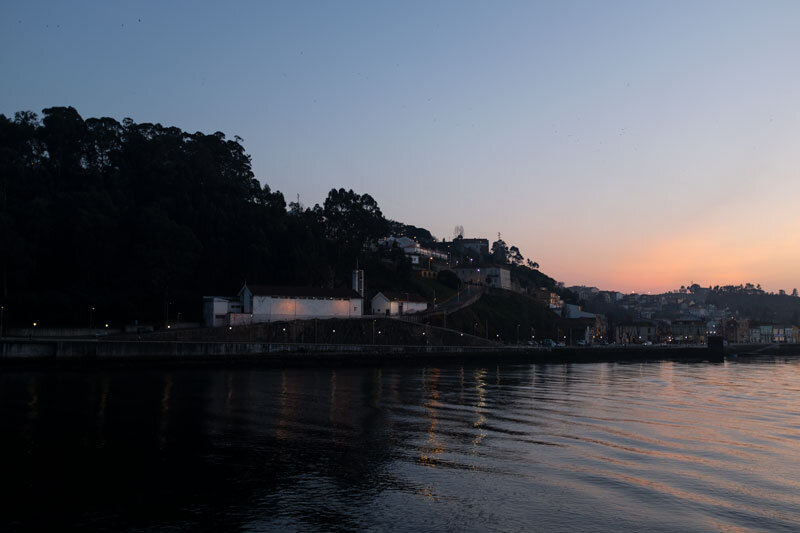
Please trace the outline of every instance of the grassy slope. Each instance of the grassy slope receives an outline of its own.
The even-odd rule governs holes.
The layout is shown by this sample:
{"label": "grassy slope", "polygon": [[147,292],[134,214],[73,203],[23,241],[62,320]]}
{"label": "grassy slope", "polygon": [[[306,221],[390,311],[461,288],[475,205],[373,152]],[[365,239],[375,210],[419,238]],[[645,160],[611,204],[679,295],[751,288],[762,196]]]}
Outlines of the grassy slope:
{"label": "grassy slope", "polygon": [[[493,290],[483,296],[478,302],[447,317],[447,327],[483,337],[487,335],[487,321],[489,338],[500,339],[506,342],[517,342],[517,324],[519,324],[519,337],[521,342],[528,341],[533,334],[538,339],[551,337],[554,331],[556,317],[546,306],[526,296],[507,291]],[[443,317],[435,317],[433,324],[443,325]]]}

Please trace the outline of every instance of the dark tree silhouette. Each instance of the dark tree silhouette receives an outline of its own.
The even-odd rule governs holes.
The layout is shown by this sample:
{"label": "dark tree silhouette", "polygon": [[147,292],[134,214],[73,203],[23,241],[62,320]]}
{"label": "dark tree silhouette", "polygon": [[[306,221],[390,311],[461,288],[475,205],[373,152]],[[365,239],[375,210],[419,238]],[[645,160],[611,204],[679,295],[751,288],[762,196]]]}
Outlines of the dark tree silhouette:
{"label": "dark tree silhouette", "polygon": [[162,323],[179,312],[185,319],[199,319],[202,295],[235,293],[244,280],[277,284],[343,286],[359,257],[368,252],[372,242],[386,234],[388,225],[373,197],[339,189],[331,191],[323,207],[304,209],[297,204],[289,212],[282,194],[260,184],[252,172],[250,158],[237,138],[230,140],[222,133],[189,133],[173,127],[108,118],[83,119],[73,107],[45,108],[41,121],[34,112],[18,112],[12,120],[0,114],[0,296],[7,324],[87,324],[88,310],[94,308],[95,323],[145,321]]}

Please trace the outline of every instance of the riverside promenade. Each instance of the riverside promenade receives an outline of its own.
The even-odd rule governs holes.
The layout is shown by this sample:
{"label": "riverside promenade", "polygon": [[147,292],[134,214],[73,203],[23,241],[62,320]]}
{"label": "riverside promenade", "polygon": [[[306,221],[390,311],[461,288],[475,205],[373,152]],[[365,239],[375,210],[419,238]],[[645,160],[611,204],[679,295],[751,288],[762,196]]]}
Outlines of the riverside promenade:
{"label": "riverside promenade", "polygon": [[[7,338],[0,340],[0,364],[53,363],[63,364],[88,363],[218,362],[249,361],[275,365],[361,364],[410,361],[451,362],[481,359],[511,362],[552,363],[671,360],[676,361],[702,361],[723,360],[723,355],[703,345],[619,345],[551,348],[508,345],[483,346],[340,344],[261,342],[227,342],[162,340],[56,339],[49,338],[19,339]],[[788,355],[789,351],[761,346],[740,345],[726,348],[725,355]]]}

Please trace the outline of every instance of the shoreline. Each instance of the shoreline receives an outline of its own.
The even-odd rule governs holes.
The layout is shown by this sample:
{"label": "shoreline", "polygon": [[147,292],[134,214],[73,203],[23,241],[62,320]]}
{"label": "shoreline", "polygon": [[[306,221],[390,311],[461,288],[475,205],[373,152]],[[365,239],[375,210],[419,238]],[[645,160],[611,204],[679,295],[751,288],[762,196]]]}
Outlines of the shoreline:
{"label": "shoreline", "polygon": [[61,339],[43,338],[23,339],[5,338],[0,341],[0,365],[50,367],[105,365],[176,364],[233,364],[248,363],[275,366],[354,365],[396,363],[445,363],[487,360],[514,363],[554,363],[639,362],[656,361],[698,362],[702,361],[719,362],[727,358],[758,356],[783,356],[800,355],[800,345],[730,345],[721,353],[704,345],[618,345],[548,348],[510,345],[489,347],[465,346],[334,344],[243,342],[82,339]]}

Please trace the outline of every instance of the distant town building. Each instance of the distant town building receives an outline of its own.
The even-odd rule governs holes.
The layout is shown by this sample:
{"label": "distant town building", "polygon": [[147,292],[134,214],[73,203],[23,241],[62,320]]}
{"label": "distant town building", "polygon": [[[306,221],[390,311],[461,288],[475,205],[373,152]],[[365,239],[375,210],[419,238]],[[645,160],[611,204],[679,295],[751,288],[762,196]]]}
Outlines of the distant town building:
{"label": "distant town building", "polygon": [[775,325],[773,328],[773,342],[778,343],[794,344],[798,343],[798,327],[791,325]]}
{"label": "distant town building", "polygon": [[659,340],[658,331],[658,326],[656,322],[651,320],[640,320],[631,322],[619,324],[615,329],[615,338],[618,343],[628,344],[631,343],[639,344],[647,342],[656,342]]}
{"label": "distant town building", "polygon": [[404,315],[418,313],[427,310],[428,306],[428,302],[421,296],[415,293],[397,292],[382,291],[377,293],[371,300],[372,310],[372,314],[391,316]]}
{"label": "distant town building", "polygon": [[430,248],[422,247],[416,240],[403,236],[400,237],[388,237],[380,240],[378,243],[384,246],[390,248],[396,244],[404,253],[411,260],[412,264],[419,264],[427,259],[434,260],[448,260],[448,254],[444,252]]}
{"label": "distant town building", "polygon": [[723,322],[723,338],[729,343],[745,343],[749,342],[749,320],[745,319],[738,319],[732,318]]}
{"label": "distant town building", "polygon": [[703,320],[693,319],[683,319],[671,321],[670,329],[673,342],[689,343],[705,343],[707,338],[707,322]]}
{"label": "distant town building", "polygon": [[563,301],[557,293],[549,289],[542,287],[538,288],[528,288],[528,294],[533,298],[554,310],[561,309],[563,306]]}
{"label": "distant town building", "polygon": [[577,295],[581,300],[588,301],[599,295],[600,291],[597,287],[579,286],[571,286],[567,288]]}
{"label": "distant town building", "polygon": [[598,314],[583,311],[581,307],[577,305],[571,304],[565,304],[562,308],[562,316],[566,318],[589,318],[593,319],[600,315],[596,315]]}
{"label": "distant town building", "polygon": [[485,285],[496,288],[508,290],[512,290],[510,271],[507,267],[493,266],[481,266],[477,267],[458,267],[453,270],[462,282],[480,285]]}
{"label": "distant town building", "polygon": [[558,321],[558,328],[560,333],[559,340],[573,344],[593,344],[605,342],[607,339],[607,323],[601,314],[596,316],[575,318],[564,318]]}
{"label": "distant town building", "polygon": [[489,254],[489,240],[481,238],[463,238],[452,241],[466,253],[471,253],[478,257]]}

